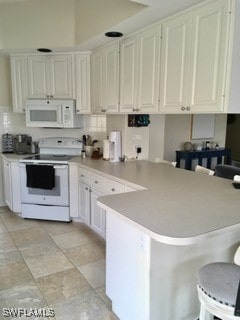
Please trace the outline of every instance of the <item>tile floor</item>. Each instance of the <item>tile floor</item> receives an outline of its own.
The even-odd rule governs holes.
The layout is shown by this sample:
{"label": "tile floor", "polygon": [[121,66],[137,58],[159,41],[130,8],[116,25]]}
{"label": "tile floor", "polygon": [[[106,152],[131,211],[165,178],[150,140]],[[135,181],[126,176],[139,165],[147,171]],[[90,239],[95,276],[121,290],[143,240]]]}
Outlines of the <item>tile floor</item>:
{"label": "tile floor", "polygon": [[105,294],[105,242],[83,224],[75,222],[68,223],[51,221],[29,220],[22,219],[15,214],[9,211],[7,207],[0,207],[0,319],[39,319],[39,317],[18,316],[11,317],[5,308],[24,308],[28,312],[32,309],[41,309],[52,314],[44,319],[69,320],[118,320],[111,310],[111,302]]}

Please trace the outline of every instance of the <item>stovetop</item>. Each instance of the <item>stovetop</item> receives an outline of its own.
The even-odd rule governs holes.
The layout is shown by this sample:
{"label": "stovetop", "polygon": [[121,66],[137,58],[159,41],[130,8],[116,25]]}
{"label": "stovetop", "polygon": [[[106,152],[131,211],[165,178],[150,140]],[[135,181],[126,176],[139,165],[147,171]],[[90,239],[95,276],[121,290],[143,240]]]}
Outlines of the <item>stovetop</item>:
{"label": "stovetop", "polygon": [[28,163],[60,163],[67,164],[69,160],[70,160],[77,155],[56,154],[38,154],[33,156],[27,157],[22,159],[21,162]]}
{"label": "stovetop", "polygon": [[50,137],[48,138],[41,138],[38,143],[39,147],[39,154],[38,154],[21,159],[20,162],[25,163],[35,163],[33,164],[47,163],[51,164],[52,163],[57,164],[55,163],[66,164],[74,157],[80,155],[82,150],[83,144],[78,138],[58,137]]}

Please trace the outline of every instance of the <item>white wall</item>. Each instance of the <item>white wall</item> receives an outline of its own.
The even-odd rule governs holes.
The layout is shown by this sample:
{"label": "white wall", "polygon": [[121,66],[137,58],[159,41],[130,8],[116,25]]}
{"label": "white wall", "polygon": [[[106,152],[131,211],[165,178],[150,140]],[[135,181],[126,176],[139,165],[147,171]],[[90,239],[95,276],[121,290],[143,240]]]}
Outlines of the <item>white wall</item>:
{"label": "white wall", "polygon": [[141,147],[143,152],[139,155],[139,159],[148,159],[149,155],[149,127],[128,127],[128,115],[107,115],[107,135],[111,131],[119,130],[122,134],[122,155],[126,155],[129,159],[132,158],[136,158],[136,151],[135,146],[137,145]]}
{"label": "white wall", "polygon": [[75,0],[36,0],[32,1],[24,1],[4,3],[0,4],[0,31],[1,45],[3,49],[20,48],[56,47],[73,46],[75,45]]}
{"label": "white wall", "polygon": [[240,96],[239,84],[240,82],[240,62],[239,58],[240,46],[240,18],[239,20],[240,14],[240,1],[236,1],[235,3],[236,7],[236,14],[234,32],[234,37],[233,54],[231,64],[232,71],[231,69],[230,83],[229,102],[229,113],[240,113],[240,104],[239,106]]}
{"label": "white wall", "polygon": [[[182,149],[183,143],[187,141],[191,141],[193,143],[200,143],[204,140],[201,139],[197,140],[191,140],[191,115],[166,115],[165,129],[164,152],[164,157],[166,160],[175,161],[175,151]],[[206,139],[211,140],[218,143],[220,147],[225,147],[226,131],[226,126],[227,114],[217,114],[215,121],[215,135],[213,139]]]}
{"label": "white wall", "polygon": [[60,47],[73,47],[114,25],[128,18],[142,10],[145,6],[125,0],[89,0],[85,1],[79,0],[35,0],[33,1],[17,1],[0,3],[0,49],[13,49],[47,47],[53,48]]}
{"label": "white wall", "polygon": [[166,116],[164,115],[152,115],[150,116],[149,137],[149,160],[154,162],[157,158],[162,160],[163,158],[164,160],[164,148],[165,128],[165,120]]}
{"label": "white wall", "polygon": [[0,109],[1,111],[1,107],[11,106],[12,102],[11,92],[11,88],[10,81],[11,83],[10,68],[10,60],[9,56],[1,54],[0,55],[0,101]]}

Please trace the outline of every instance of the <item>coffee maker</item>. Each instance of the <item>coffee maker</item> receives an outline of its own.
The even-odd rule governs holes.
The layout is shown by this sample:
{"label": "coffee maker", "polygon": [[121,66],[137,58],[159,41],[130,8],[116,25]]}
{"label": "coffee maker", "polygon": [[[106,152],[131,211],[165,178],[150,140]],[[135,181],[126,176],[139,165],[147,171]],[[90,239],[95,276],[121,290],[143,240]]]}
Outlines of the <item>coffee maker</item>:
{"label": "coffee maker", "polygon": [[109,161],[112,162],[119,162],[121,158],[122,149],[121,144],[121,132],[119,131],[111,131],[109,135]]}
{"label": "coffee maker", "polygon": [[17,134],[14,139],[14,150],[16,154],[28,154],[32,153],[32,137],[25,134]]}

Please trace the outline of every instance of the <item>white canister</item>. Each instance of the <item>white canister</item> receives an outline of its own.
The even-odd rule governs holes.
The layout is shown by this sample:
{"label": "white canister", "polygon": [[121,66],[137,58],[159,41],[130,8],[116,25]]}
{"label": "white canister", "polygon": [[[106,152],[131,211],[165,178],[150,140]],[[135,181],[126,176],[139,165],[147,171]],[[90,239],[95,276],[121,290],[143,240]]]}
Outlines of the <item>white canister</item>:
{"label": "white canister", "polygon": [[93,152],[94,148],[93,146],[85,146],[84,148],[86,153],[86,157],[91,157]]}
{"label": "white canister", "polygon": [[105,160],[109,160],[110,150],[110,141],[108,139],[104,139],[103,142],[103,159]]}

